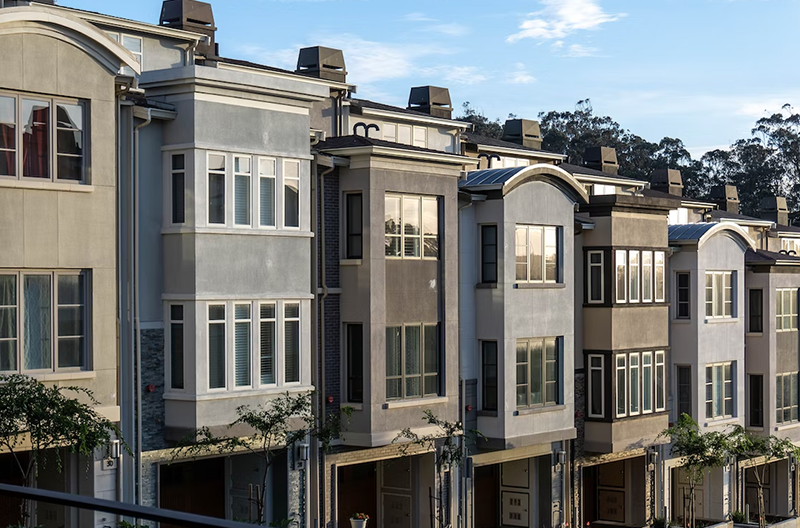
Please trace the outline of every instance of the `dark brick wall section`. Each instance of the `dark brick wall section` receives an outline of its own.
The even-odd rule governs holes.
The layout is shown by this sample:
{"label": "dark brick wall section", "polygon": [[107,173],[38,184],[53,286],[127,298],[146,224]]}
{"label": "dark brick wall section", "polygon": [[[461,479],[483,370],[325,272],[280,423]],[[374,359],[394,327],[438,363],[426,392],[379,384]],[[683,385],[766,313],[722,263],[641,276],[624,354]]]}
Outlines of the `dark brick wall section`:
{"label": "dark brick wall section", "polygon": [[[164,357],[164,329],[150,329],[141,331],[142,413],[142,446],[145,451],[163,449],[167,447],[164,437],[164,420],[165,406],[163,396],[165,389],[164,384],[165,372]],[[152,386],[154,391],[148,390]]]}
{"label": "dark brick wall section", "polygon": [[340,370],[344,365],[341,347],[341,342],[340,299],[340,295],[329,295],[325,302],[325,323],[324,327],[325,337],[325,370],[326,384],[324,397],[333,396],[334,400],[332,404],[327,404],[326,398],[326,414],[336,412],[341,402],[342,395]]}
{"label": "dark brick wall section", "polygon": [[[342,217],[340,213],[340,201],[338,169],[324,177],[325,203],[321,204],[318,213],[320,220],[324,214],[325,226],[325,256],[326,274],[325,281],[321,280],[321,265],[318,264],[318,273],[320,277],[320,288],[326,280],[328,288],[338,288],[339,285],[340,235],[341,231],[340,224]],[[322,237],[318,237],[317,241],[319,254],[322,255]],[[319,225],[316,231],[320,232]]]}

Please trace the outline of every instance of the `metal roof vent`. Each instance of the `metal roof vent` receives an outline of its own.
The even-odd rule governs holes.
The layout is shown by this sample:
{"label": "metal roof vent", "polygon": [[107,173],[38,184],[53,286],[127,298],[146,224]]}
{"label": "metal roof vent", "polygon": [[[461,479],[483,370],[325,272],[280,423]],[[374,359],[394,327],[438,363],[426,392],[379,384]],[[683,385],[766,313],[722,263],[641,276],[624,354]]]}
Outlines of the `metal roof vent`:
{"label": "metal roof vent", "polygon": [[786,198],[778,196],[768,196],[763,198],[762,199],[760,205],[760,215],[762,219],[772,221],[780,225],[789,225],[789,216]]}
{"label": "metal roof vent", "polygon": [[345,61],[341,50],[319,46],[304,48],[300,49],[296,72],[308,76],[344,83],[346,79]]}
{"label": "metal roof vent", "polygon": [[527,147],[541,150],[542,144],[540,125],[538,121],[523,119],[510,119],[505,122],[503,129],[503,140],[521,145]]}
{"label": "metal roof vent", "polygon": [[409,98],[408,109],[425,113],[435,117],[451,119],[453,110],[449,93],[450,89],[432,86],[422,86],[420,87],[412,87]]}
{"label": "metal roof vent", "polygon": [[610,147],[590,147],[585,150],[583,157],[583,165],[588,168],[599,170],[607,174],[618,175],[618,165],[616,152],[614,148]]}
{"label": "metal roof vent", "polygon": [[654,190],[666,193],[674,196],[683,197],[683,186],[681,173],[679,170],[671,169],[655,169],[651,175],[651,188]]}
{"label": "metal roof vent", "polygon": [[737,187],[733,185],[718,185],[711,188],[711,200],[718,205],[719,209],[738,214],[739,212],[739,201]]}
{"label": "metal roof vent", "polygon": [[197,47],[197,53],[209,57],[218,56],[218,49],[214,39],[216,29],[211,4],[194,0],[164,0],[159,23],[162,26],[204,34],[209,37],[209,42],[205,44],[201,42]]}

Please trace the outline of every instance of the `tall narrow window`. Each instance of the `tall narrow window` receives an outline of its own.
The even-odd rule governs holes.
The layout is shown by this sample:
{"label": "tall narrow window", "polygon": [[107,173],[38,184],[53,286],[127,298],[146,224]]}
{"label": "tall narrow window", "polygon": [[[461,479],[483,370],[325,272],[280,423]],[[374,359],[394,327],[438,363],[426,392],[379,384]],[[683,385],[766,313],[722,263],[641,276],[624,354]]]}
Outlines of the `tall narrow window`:
{"label": "tall narrow window", "polygon": [[284,306],[285,318],[284,316],[284,323],[285,379],[286,383],[300,382],[300,307],[299,303],[287,303]]}
{"label": "tall narrow window", "polygon": [[84,276],[80,274],[71,275],[59,274],[57,278],[57,300],[58,304],[57,317],[57,364],[59,368],[81,367],[85,364],[84,347],[86,331],[85,324],[85,293]]}
{"label": "tall narrow window", "polygon": [[423,390],[425,396],[434,396],[439,394],[439,340],[438,325],[423,325]]}
{"label": "tall narrow window", "polygon": [[752,333],[763,333],[763,290],[759,289],[750,289],[748,292],[748,331]]}
{"label": "tall narrow window", "polygon": [[234,307],[234,358],[235,362],[234,366],[235,386],[240,387],[250,386],[252,384],[251,377],[251,304],[236,304]]}
{"label": "tall narrow window", "polygon": [[798,328],[797,289],[778,289],[776,292],[776,331],[790,331],[799,329]]}
{"label": "tall narrow window", "polygon": [[616,397],[617,401],[616,416],[621,417],[627,415],[627,400],[626,359],[627,359],[625,354],[620,354],[616,356]]}
{"label": "tall narrow window", "polygon": [[299,195],[300,189],[300,165],[299,161],[291,160],[284,160],[283,165],[284,205],[284,227],[291,227],[295,228],[299,227],[300,203],[300,199]]}
{"label": "tall narrow window", "polygon": [[363,403],[363,383],[364,379],[363,364],[363,326],[360,324],[347,324],[345,333],[347,360],[347,397],[349,402],[359,403]]}
{"label": "tall narrow window", "polygon": [[693,417],[692,406],[692,393],[691,366],[676,366],[677,386],[677,417],[680,417],[683,413]]}
{"label": "tall narrow window", "polygon": [[653,379],[652,372],[653,368],[652,361],[652,352],[642,352],[642,405],[642,413],[651,413],[653,410],[653,402],[652,398],[653,388]]}
{"label": "tall narrow window", "polygon": [[171,157],[171,172],[172,224],[179,224],[185,223],[185,203],[186,195],[185,172],[185,154],[173,154]]}
{"label": "tall narrow window", "polygon": [[764,423],[763,419],[764,415],[763,410],[763,375],[750,374],[749,377],[749,427],[763,427]]}
{"label": "tall narrow window", "polygon": [[639,279],[640,281],[639,272],[639,252],[632,250],[628,252],[629,262],[629,298],[630,302],[640,302]]}
{"label": "tall narrow window", "polygon": [[626,251],[622,250],[615,251],[616,269],[616,302],[621,303],[625,303],[627,299],[627,280]]}
{"label": "tall narrow window", "polygon": [[16,108],[16,99],[13,97],[8,97],[0,96],[0,176],[16,176],[17,147]]}
{"label": "tall narrow window", "polygon": [[661,251],[654,252],[655,268],[655,302],[665,302],[665,252]]}
{"label": "tall narrow window", "polygon": [[23,177],[36,178],[50,178],[50,105],[49,101],[22,99],[22,118]]}
{"label": "tall narrow window", "polygon": [[225,224],[225,155],[219,154],[208,154],[208,224]]}
{"label": "tall narrow window", "polygon": [[588,276],[587,299],[589,303],[604,303],[604,297],[603,251],[588,251]]}
{"label": "tall narrow window", "polygon": [[406,326],[404,329],[404,353],[405,367],[404,371],[405,377],[405,397],[418,397],[422,395],[421,388],[421,345],[420,341],[421,333],[421,328],[418,326]]}
{"label": "tall narrow window", "polygon": [[545,276],[545,282],[557,282],[558,278],[558,235],[556,227],[544,227],[544,254]]}
{"label": "tall narrow window", "polygon": [[258,158],[259,174],[259,225],[262,227],[275,227],[276,223],[276,160],[271,158]]}
{"label": "tall narrow window", "polygon": [[497,225],[481,225],[481,283],[497,283]]}
{"label": "tall narrow window", "polygon": [[690,286],[690,274],[687,272],[679,272],[676,274],[677,290],[677,298],[676,317],[679,319],[689,319],[691,311],[690,306],[691,291]]}
{"label": "tall narrow window", "polygon": [[386,326],[386,399],[399,399],[403,397],[403,362],[402,339],[402,326]]}
{"label": "tall narrow window", "polygon": [[641,251],[642,269],[642,276],[641,280],[642,288],[642,302],[652,302],[653,298],[653,252],[649,251]]}
{"label": "tall narrow window", "polygon": [[666,410],[666,376],[665,353],[664,351],[655,351],[655,397],[656,411],[658,412]]}
{"label": "tall narrow window", "polygon": [[421,228],[420,224],[421,204],[418,199],[410,199],[404,196],[403,203],[402,215],[403,231],[403,256],[415,258],[421,255],[420,248]]}
{"label": "tall narrow window", "polygon": [[275,360],[277,343],[276,330],[276,305],[273,303],[261,303],[260,308],[260,381],[262,385],[271,385],[276,383],[276,369]]}
{"label": "tall narrow window", "polygon": [[18,369],[17,350],[18,335],[17,332],[17,275],[0,275],[0,372],[7,371],[14,371]]}
{"label": "tall narrow window", "polygon": [[243,225],[247,226],[251,225],[251,157],[236,156],[234,159],[234,223],[237,225]]}
{"label": "tall narrow window", "polygon": [[208,362],[209,360],[209,389],[226,388],[226,350],[225,305],[209,305],[208,309],[209,331]]}
{"label": "tall narrow window", "polygon": [[401,217],[401,197],[387,194],[385,197],[385,255],[392,257],[401,257],[402,232]]}
{"label": "tall narrow window", "polygon": [[345,258],[350,259],[362,259],[362,236],[363,228],[362,205],[362,193],[349,193],[345,195],[346,207],[346,239],[345,243],[346,249],[345,254]]}
{"label": "tall narrow window", "polygon": [[84,155],[83,118],[83,106],[79,104],[73,104],[57,103],[56,108],[56,122],[57,134],[56,138],[57,170],[57,179],[79,181],[83,180]]}
{"label": "tall narrow window", "polygon": [[489,411],[498,411],[498,372],[497,341],[481,341],[482,353],[482,409]]}
{"label": "tall narrow window", "polygon": [[589,385],[588,389],[589,397],[589,417],[604,417],[605,401],[604,378],[604,357],[601,355],[588,355],[589,365]]}
{"label": "tall narrow window", "polygon": [[629,357],[629,415],[637,415],[640,411],[640,393],[639,354],[631,354]]}
{"label": "tall narrow window", "polygon": [[52,368],[51,344],[52,284],[50,275],[23,275],[24,289],[24,366],[26,370],[48,369]]}
{"label": "tall narrow window", "polygon": [[170,322],[170,385],[172,389],[184,389],[184,306],[181,304],[173,304],[169,306]]}

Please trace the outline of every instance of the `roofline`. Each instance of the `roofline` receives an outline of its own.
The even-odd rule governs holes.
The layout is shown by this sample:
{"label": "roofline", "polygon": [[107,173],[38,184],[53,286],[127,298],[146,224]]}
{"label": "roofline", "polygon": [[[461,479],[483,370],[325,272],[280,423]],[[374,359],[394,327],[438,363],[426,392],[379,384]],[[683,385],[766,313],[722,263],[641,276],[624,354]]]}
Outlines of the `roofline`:
{"label": "roofline", "polygon": [[776,228],[775,229],[776,233],[779,235],[788,235],[789,237],[800,238],[800,232],[790,231],[782,231]]}
{"label": "roofline", "polygon": [[682,245],[697,245],[698,249],[710,238],[717,234],[720,231],[724,231],[728,230],[732,231],[741,237],[749,248],[755,251],[757,250],[755,243],[750,237],[748,233],[739,225],[731,222],[714,222],[712,227],[696,239],[689,239],[669,240],[669,244]]}
{"label": "roofline", "polygon": [[573,174],[577,180],[582,182],[603,183],[609,183],[633,186],[640,188],[644,188],[647,182],[637,180],[633,180],[614,178],[612,176],[606,177],[584,174],[577,172]]}
{"label": "roofline", "polygon": [[343,90],[355,90],[357,86],[346,83],[340,83],[336,81],[332,81],[303,75],[293,72],[286,72],[270,70],[227,63],[222,59],[217,62],[217,67],[221,69],[231,70],[235,71],[239,70],[248,73],[252,73],[270,76],[274,76],[286,78],[290,78],[294,80],[302,79],[314,84],[322,85]]}
{"label": "roofline", "polygon": [[485,150],[486,151],[495,151],[500,153],[517,154],[521,154],[533,157],[552,159],[565,160],[567,156],[555,153],[552,153],[544,151],[537,151],[517,149],[510,147],[499,147],[488,145],[484,145],[476,142],[472,142],[477,145],[479,151]]}
{"label": "roofline", "polygon": [[733,223],[741,225],[760,227],[772,227],[773,222],[761,220],[750,220],[730,218],[718,218],[716,222],[722,222]]}
{"label": "roofline", "polygon": [[420,160],[444,162],[457,165],[472,164],[476,165],[480,162],[476,158],[472,158],[453,154],[428,152],[409,150],[371,145],[363,146],[331,148],[321,148],[321,152],[336,154],[344,156],[350,156],[364,154],[373,154]]}
{"label": "roofline", "polygon": [[132,29],[162,36],[168,36],[181,40],[198,42],[209,38],[206,35],[183,30],[176,29],[149,23],[130,20],[112,16],[59,6],[46,6],[50,9],[55,9],[61,11],[68,12],[79,18],[89,21],[127,29]]}
{"label": "roofline", "polygon": [[681,202],[682,206],[692,207],[693,208],[708,208],[712,209],[718,204],[708,202],[704,202],[695,200],[690,200],[692,199],[685,200],[681,197]]}
{"label": "roofline", "polygon": [[[523,168],[501,184],[491,184],[463,185],[463,189],[479,191],[501,190],[504,197],[518,186],[530,181],[540,181],[544,180],[563,191],[571,191],[575,202],[588,203],[589,197],[584,187],[573,175],[556,165],[544,163],[538,163]],[[554,183],[553,178],[557,178],[561,180]],[[485,169],[489,170],[503,170],[501,169]]]}
{"label": "roofline", "polygon": [[[437,118],[433,116],[419,115],[398,111],[396,112],[371,108],[360,106],[362,115],[371,115],[396,118],[432,124],[444,125],[465,130],[471,125],[470,123],[454,120],[441,118]],[[356,102],[345,100],[349,106],[353,106],[359,104]]]}

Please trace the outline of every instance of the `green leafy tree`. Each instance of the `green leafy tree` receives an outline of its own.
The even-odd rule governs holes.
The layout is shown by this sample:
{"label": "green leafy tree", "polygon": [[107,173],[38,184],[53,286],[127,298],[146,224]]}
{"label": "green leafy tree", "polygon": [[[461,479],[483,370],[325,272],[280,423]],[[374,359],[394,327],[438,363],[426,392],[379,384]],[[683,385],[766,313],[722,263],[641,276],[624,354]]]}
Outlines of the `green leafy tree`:
{"label": "green leafy tree", "polygon": [[763,490],[767,468],[771,462],[789,457],[791,455],[800,458],[800,449],[788,439],[781,439],[774,436],[759,436],[737,424],[730,435],[729,444],[731,453],[738,458],[743,458],[756,461],[761,464],[751,468],[756,480],[757,488],[757,499],[759,527],[765,528],[767,524]]}
{"label": "green leafy tree", "polygon": [[688,510],[684,516],[684,526],[691,528],[696,528],[696,510],[695,490],[697,485],[701,482],[707,470],[722,466],[729,449],[729,442],[728,435],[715,431],[701,433],[697,423],[693,418],[684,413],[673,426],[663,431],[660,436],[669,438],[671,442],[671,455],[683,459],[680,467],[684,472],[688,482],[690,495]]}
{"label": "green leafy tree", "polygon": [[503,134],[503,125],[498,118],[493,121],[486,117],[479,111],[473,108],[468,101],[463,103],[462,107],[463,115],[455,118],[457,120],[472,123],[474,133],[481,136],[498,139],[502,138]]}
{"label": "green leafy tree", "polygon": [[[12,455],[24,485],[32,487],[40,470],[46,466],[47,462],[54,463],[58,472],[63,470],[62,448],[87,457],[92,457],[97,449],[107,447],[115,436],[119,439],[120,433],[117,427],[93,408],[98,402],[90,390],[80,387],[68,387],[48,386],[30,377],[22,375],[0,376],[0,445]],[[29,500],[22,500],[20,504],[20,524],[29,522]]]}
{"label": "green leafy tree", "polygon": [[309,437],[320,442],[321,448],[327,451],[349,421],[353,411],[353,407],[343,407],[339,413],[332,413],[324,420],[318,420],[313,411],[312,392],[292,395],[288,392],[255,407],[246,405],[236,408],[237,418],[226,426],[227,431],[244,427],[251,432],[247,437],[234,434],[216,435],[207,427],[200,428],[174,448],[172,460],[186,456],[193,458],[214,453],[229,454],[236,452],[248,452],[258,457],[263,463],[263,469],[260,474],[261,491],[253,499],[256,511],[256,518],[250,520],[260,524],[265,524],[267,489],[269,470],[278,455]]}

